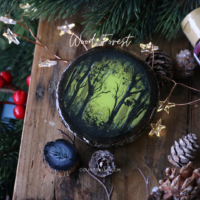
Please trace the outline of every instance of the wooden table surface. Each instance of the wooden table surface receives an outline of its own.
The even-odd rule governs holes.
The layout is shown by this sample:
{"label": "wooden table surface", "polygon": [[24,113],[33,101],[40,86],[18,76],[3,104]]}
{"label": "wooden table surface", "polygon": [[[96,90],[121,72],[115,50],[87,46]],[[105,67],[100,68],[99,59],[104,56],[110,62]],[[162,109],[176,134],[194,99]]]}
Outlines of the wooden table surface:
{"label": "wooden table surface", "polygon": [[[72,136],[72,135],[62,123],[57,112],[55,94],[56,86],[61,75],[66,66],[65,62],[59,61],[57,65],[49,68],[38,68],[38,61],[43,58],[54,58],[44,49],[36,46],[35,51],[31,77],[31,83],[29,91],[28,100],[21,143],[18,165],[13,198],[15,200],[74,200],[106,200],[107,198],[104,190],[100,184],[85,172],[80,172],[69,177],[61,178],[51,174],[44,166],[42,153],[44,146],[47,142],[62,138],[62,136],[56,129],[60,129]],[[163,116],[163,123],[167,128],[163,130],[160,137],[152,136],[148,135],[149,130],[145,131],[137,140],[133,142],[120,147],[108,149],[114,154],[115,165],[122,170],[106,178],[105,183],[109,190],[114,186],[112,200],[146,200],[146,192],[144,180],[136,167],[139,166],[143,172],[150,180],[150,190],[153,186],[158,185],[158,180],[165,177],[165,171],[166,167],[173,166],[167,161],[167,156],[170,152],[170,148],[177,139],[189,132],[194,132],[200,137],[200,119],[200,108],[193,109],[188,106],[180,107],[171,108],[169,116],[166,112]],[[54,53],[64,59],[71,61],[86,50],[81,46],[75,47],[69,47],[70,35],[66,34],[60,37],[56,26],[64,25],[64,20],[50,21],[52,22],[43,21],[39,23],[37,38]],[[159,48],[169,54],[174,58],[181,49],[190,48],[189,42],[184,35],[180,34],[177,38],[170,41],[164,40],[160,40],[158,43]],[[169,102],[182,103],[198,98],[196,94],[182,87],[177,87],[172,96]],[[96,149],[76,139],[75,143],[77,147],[81,157],[83,165],[87,166],[92,154]],[[70,23],[77,24],[73,30],[79,36],[83,28],[80,24],[81,19],[78,15],[67,20]],[[161,92],[160,100],[164,100],[170,92],[170,86]],[[194,78],[197,88],[200,88],[199,69],[197,69]],[[141,55],[139,45],[128,48],[140,54],[144,59],[145,55]],[[200,167],[200,153],[195,162],[196,167]],[[189,85],[192,80],[189,79],[184,82]]]}

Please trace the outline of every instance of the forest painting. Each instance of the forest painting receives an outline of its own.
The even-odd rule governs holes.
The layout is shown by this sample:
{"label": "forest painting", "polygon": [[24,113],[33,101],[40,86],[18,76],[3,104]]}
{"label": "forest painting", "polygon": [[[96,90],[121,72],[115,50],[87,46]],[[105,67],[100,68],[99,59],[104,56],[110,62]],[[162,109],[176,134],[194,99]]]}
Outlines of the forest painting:
{"label": "forest painting", "polygon": [[84,137],[94,140],[102,140],[115,138],[128,132],[138,125],[142,121],[149,106],[151,93],[151,89],[148,77],[146,71],[136,59],[124,53],[116,51],[103,51],[94,52],[76,60],[70,68],[65,71],[65,79],[62,79],[61,103],[63,104],[63,115],[70,119],[70,123],[72,123],[79,128]]}

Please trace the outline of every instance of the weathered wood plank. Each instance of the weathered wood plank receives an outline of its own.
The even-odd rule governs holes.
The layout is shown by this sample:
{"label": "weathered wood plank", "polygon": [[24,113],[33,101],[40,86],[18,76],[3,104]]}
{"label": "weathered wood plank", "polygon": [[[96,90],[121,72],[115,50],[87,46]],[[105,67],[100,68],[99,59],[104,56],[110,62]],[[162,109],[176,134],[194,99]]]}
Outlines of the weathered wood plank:
{"label": "weathered wood plank", "polygon": [[[53,58],[48,52],[36,46],[32,71],[32,77],[28,100],[21,145],[16,179],[13,200],[37,199],[78,200],[97,200],[106,199],[105,192],[100,184],[86,173],[80,172],[69,177],[63,178],[56,177],[46,170],[43,163],[42,152],[45,143],[63,137],[55,130],[59,128],[73,136],[62,124],[55,107],[55,89],[58,81],[62,73],[66,66],[63,62],[59,61],[57,66],[49,68],[38,68],[38,62],[42,58]],[[175,107],[170,110],[170,115],[163,114],[163,124],[167,126],[167,129],[163,131],[160,138],[148,136],[149,129],[137,140],[131,143],[121,147],[109,149],[114,154],[116,165],[122,170],[105,179],[109,189],[113,186],[115,187],[112,198],[113,200],[130,199],[138,200],[145,199],[146,195],[145,183],[141,175],[135,167],[140,166],[146,177],[149,176],[151,188],[158,183],[158,179],[164,178],[164,171],[167,166],[171,166],[167,160],[167,156],[174,141],[182,135],[186,134],[188,114],[188,109],[186,105],[185,107]],[[43,21],[39,23],[38,35],[38,39],[49,48],[52,52],[65,59],[72,60],[84,51],[84,47],[69,47],[70,36],[66,35],[59,37],[57,27],[63,24],[65,20],[58,20],[49,22]],[[164,51],[168,53],[174,58],[176,53],[181,50],[189,47],[189,41],[182,35],[170,42],[163,40],[158,41],[158,46]],[[91,156],[95,149],[83,143],[76,139],[76,144],[81,156],[83,165],[87,166]],[[170,101],[172,102],[181,103],[188,101],[188,90],[179,86],[174,92]],[[71,22],[77,23],[74,32],[79,35],[82,29],[80,25],[81,18],[77,16],[68,20],[69,24]],[[191,128],[197,132],[199,125],[199,108],[198,113],[194,113],[192,117],[195,119]],[[145,54],[141,55],[139,46],[133,46],[129,48],[139,54],[144,58]],[[165,99],[171,88],[162,91],[161,100]],[[195,163],[200,164],[200,159]]]}

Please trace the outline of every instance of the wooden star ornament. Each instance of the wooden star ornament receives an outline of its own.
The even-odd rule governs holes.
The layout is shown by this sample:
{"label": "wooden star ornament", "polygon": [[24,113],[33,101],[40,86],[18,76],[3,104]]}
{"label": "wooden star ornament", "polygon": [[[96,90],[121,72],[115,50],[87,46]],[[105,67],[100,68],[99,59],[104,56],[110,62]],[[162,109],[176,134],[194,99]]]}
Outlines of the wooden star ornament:
{"label": "wooden star ornament", "polygon": [[158,107],[157,112],[161,112],[163,109],[165,110],[167,114],[169,114],[169,110],[171,107],[175,107],[175,104],[173,103],[168,102],[166,106],[165,105],[165,109],[164,107],[165,103],[166,103],[167,99],[164,101],[159,101],[159,109]]}
{"label": "wooden star ornament", "polygon": [[161,130],[167,128],[163,125],[161,125],[162,121],[161,119],[155,124],[151,123],[152,130],[151,131],[149,134],[149,135],[153,135],[156,134],[159,138],[160,136],[160,134]]}

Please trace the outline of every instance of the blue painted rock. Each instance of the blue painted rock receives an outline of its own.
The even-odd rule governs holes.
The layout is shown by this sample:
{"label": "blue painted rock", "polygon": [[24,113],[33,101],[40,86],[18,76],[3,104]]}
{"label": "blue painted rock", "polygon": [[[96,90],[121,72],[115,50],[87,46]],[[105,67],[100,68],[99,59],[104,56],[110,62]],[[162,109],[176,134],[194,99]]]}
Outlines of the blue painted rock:
{"label": "blue painted rock", "polygon": [[156,112],[159,96],[159,87],[153,71],[149,65],[139,57],[120,48],[106,47],[98,47],[90,50],[80,56],[70,63],[63,73],[57,87],[56,95],[57,97],[57,108],[63,123],[69,129],[80,139],[85,142],[97,147],[107,147],[113,145],[120,145],[125,142],[129,142],[138,138],[151,121]]}
{"label": "blue painted rock", "polygon": [[53,141],[46,143],[46,144],[43,151],[44,160],[46,165],[51,172],[54,173],[59,176],[67,176],[72,173],[76,170],[79,164],[79,154],[75,146],[76,145],[71,144],[70,142],[63,139],[60,139]]}

